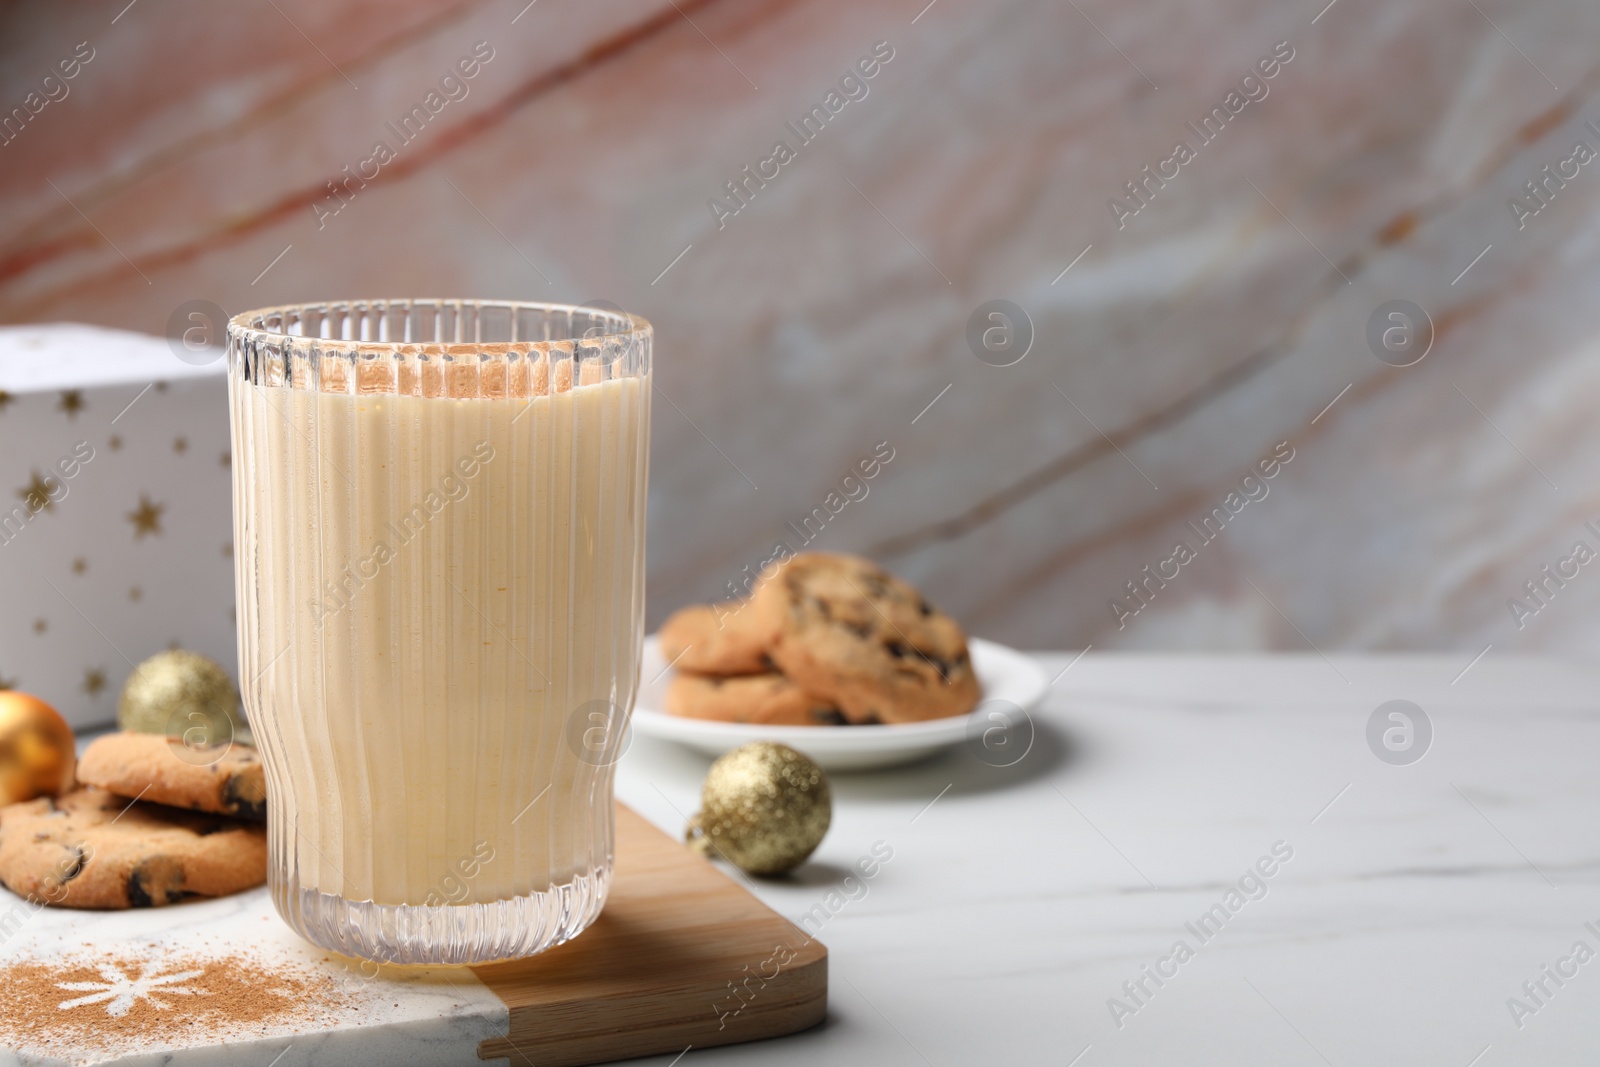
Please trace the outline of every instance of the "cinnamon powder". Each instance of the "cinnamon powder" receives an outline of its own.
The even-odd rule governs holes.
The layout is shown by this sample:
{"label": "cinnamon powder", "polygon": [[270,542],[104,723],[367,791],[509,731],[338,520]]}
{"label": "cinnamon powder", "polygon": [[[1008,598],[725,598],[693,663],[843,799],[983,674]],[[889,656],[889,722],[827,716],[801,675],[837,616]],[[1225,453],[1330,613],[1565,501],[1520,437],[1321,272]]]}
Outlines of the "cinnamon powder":
{"label": "cinnamon powder", "polygon": [[348,997],[327,975],[281,966],[274,967],[237,953],[219,958],[116,952],[70,956],[53,962],[26,961],[0,967],[0,1046],[58,1053],[165,1048],[214,1043],[219,1034],[239,1037],[306,1028],[347,1005]]}

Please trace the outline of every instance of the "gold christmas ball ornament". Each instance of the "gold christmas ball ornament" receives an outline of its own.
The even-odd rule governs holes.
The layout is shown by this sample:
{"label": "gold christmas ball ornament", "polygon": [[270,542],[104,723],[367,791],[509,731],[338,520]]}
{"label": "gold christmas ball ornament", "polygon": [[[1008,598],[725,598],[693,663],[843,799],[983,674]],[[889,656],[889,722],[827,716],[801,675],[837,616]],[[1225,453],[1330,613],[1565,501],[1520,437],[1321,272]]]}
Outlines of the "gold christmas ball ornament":
{"label": "gold christmas ball ornament", "polygon": [[154,655],[139,665],[124,685],[118,705],[118,723],[122,730],[184,738],[186,742],[201,747],[248,740],[240,715],[238,694],[227,672],[213,660],[188,650],[169,650]]}
{"label": "gold christmas ball ornament", "polygon": [[785,745],[772,742],[752,742],[723,755],[713,763],[702,787],[702,810],[691,819],[686,836],[692,847],[703,855],[724,858],[750,874],[779,875],[801,865],[823,840],[831,821],[831,789],[824,771],[806,756]]}
{"label": "gold christmas ball ornament", "polygon": [[76,762],[74,733],[52,706],[21,692],[0,691],[0,806],[64,793],[73,787]]}

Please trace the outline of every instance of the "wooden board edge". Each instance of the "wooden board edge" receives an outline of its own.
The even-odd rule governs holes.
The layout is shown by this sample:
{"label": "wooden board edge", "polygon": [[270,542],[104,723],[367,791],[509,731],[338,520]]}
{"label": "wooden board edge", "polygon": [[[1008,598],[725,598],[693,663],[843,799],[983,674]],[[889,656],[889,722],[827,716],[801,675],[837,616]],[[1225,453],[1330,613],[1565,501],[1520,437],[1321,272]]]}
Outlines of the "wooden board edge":
{"label": "wooden board edge", "polygon": [[[650,989],[628,990],[563,1004],[512,1004],[489,975],[477,975],[508,1007],[509,1023],[505,1037],[486,1039],[479,1044],[478,1058],[549,1067],[578,1067],[624,1059],[775,1038],[806,1030],[825,1021],[828,1002],[828,950],[822,942],[767,904],[717,864],[697,854],[619,801],[617,817],[673,849],[676,858],[713,875],[758,911],[774,943],[746,965],[708,975],[684,975]],[[748,998],[735,992],[735,981],[741,979]],[[777,971],[768,979],[762,974],[775,965]]]}
{"label": "wooden board edge", "polygon": [[506,1059],[515,1067],[531,1063],[543,1067],[577,1067],[653,1055],[681,1053],[688,1048],[705,1048],[756,1041],[795,1034],[820,1024],[826,1018],[828,999],[828,963],[826,947],[811,941],[807,959],[783,970],[734,1015],[716,1011],[718,993],[725,1009],[731,1000],[725,988],[689,987],[674,992],[671,1002],[685,1011],[680,1021],[663,1023],[656,1014],[662,1009],[660,994],[651,995],[652,1009],[649,1013],[634,1011],[636,997],[620,996],[584,1005],[586,1015],[597,1007],[614,1022],[605,1026],[583,1026],[562,1011],[529,1007],[512,1009],[508,1036],[482,1041],[478,1055],[483,1060]]}

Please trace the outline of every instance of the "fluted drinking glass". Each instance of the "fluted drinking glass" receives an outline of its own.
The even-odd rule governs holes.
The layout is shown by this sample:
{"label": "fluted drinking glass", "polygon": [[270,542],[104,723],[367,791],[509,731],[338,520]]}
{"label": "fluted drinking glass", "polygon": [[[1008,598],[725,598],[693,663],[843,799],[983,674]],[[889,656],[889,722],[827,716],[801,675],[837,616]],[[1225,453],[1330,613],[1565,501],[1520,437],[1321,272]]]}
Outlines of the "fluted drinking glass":
{"label": "fluted drinking glass", "polygon": [[606,308],[469,300],[393,300],[285,306],[238,315],[227,327],[241,689],[267,774],[271,892],[280,915],[307,940],[331,950],[384,962],[464,964],[531,955],[576,936],[599,915],[609,888],[613,856],[613,768],[637,687],[641,652],[652,332],[645,320]]}

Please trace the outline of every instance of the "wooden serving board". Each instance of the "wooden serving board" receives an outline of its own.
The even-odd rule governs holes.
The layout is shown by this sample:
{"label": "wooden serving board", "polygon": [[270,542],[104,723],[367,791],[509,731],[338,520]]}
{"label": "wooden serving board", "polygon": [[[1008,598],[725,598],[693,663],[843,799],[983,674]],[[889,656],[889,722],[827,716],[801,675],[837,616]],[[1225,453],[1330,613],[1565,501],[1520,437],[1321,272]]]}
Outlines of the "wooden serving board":
{"label": "wooden serving board", "polygon": [[827,999],[827,953],[825,947],[758,900],[741,885],[619,803],[615,879],[601,917],[577,939],[528,960],[473,968],[482,982],[510,1008],[510,1034],[481,1043],[480,1057],[550,1067],[565,1067],[775,1037],[811,1027],[824,1019]]}
{"label": "wooden serving board", "polygon": [[487,1061],[544,1067],[594,1063],[781,1036],[818,1024],[827,1010],[826,948],[760,902],[736,880],[618,804],[615,873],[602,917],[574,941],[527,960],[474,968],[382,968],[322,952],[300,939],[277,917],[265,888],[221,899],[115,913],[34,907],[0,888],[0,1067],[88,1067],[158,1063],[181,1067],[258,1063],[284,1067],[472,1067]]}

